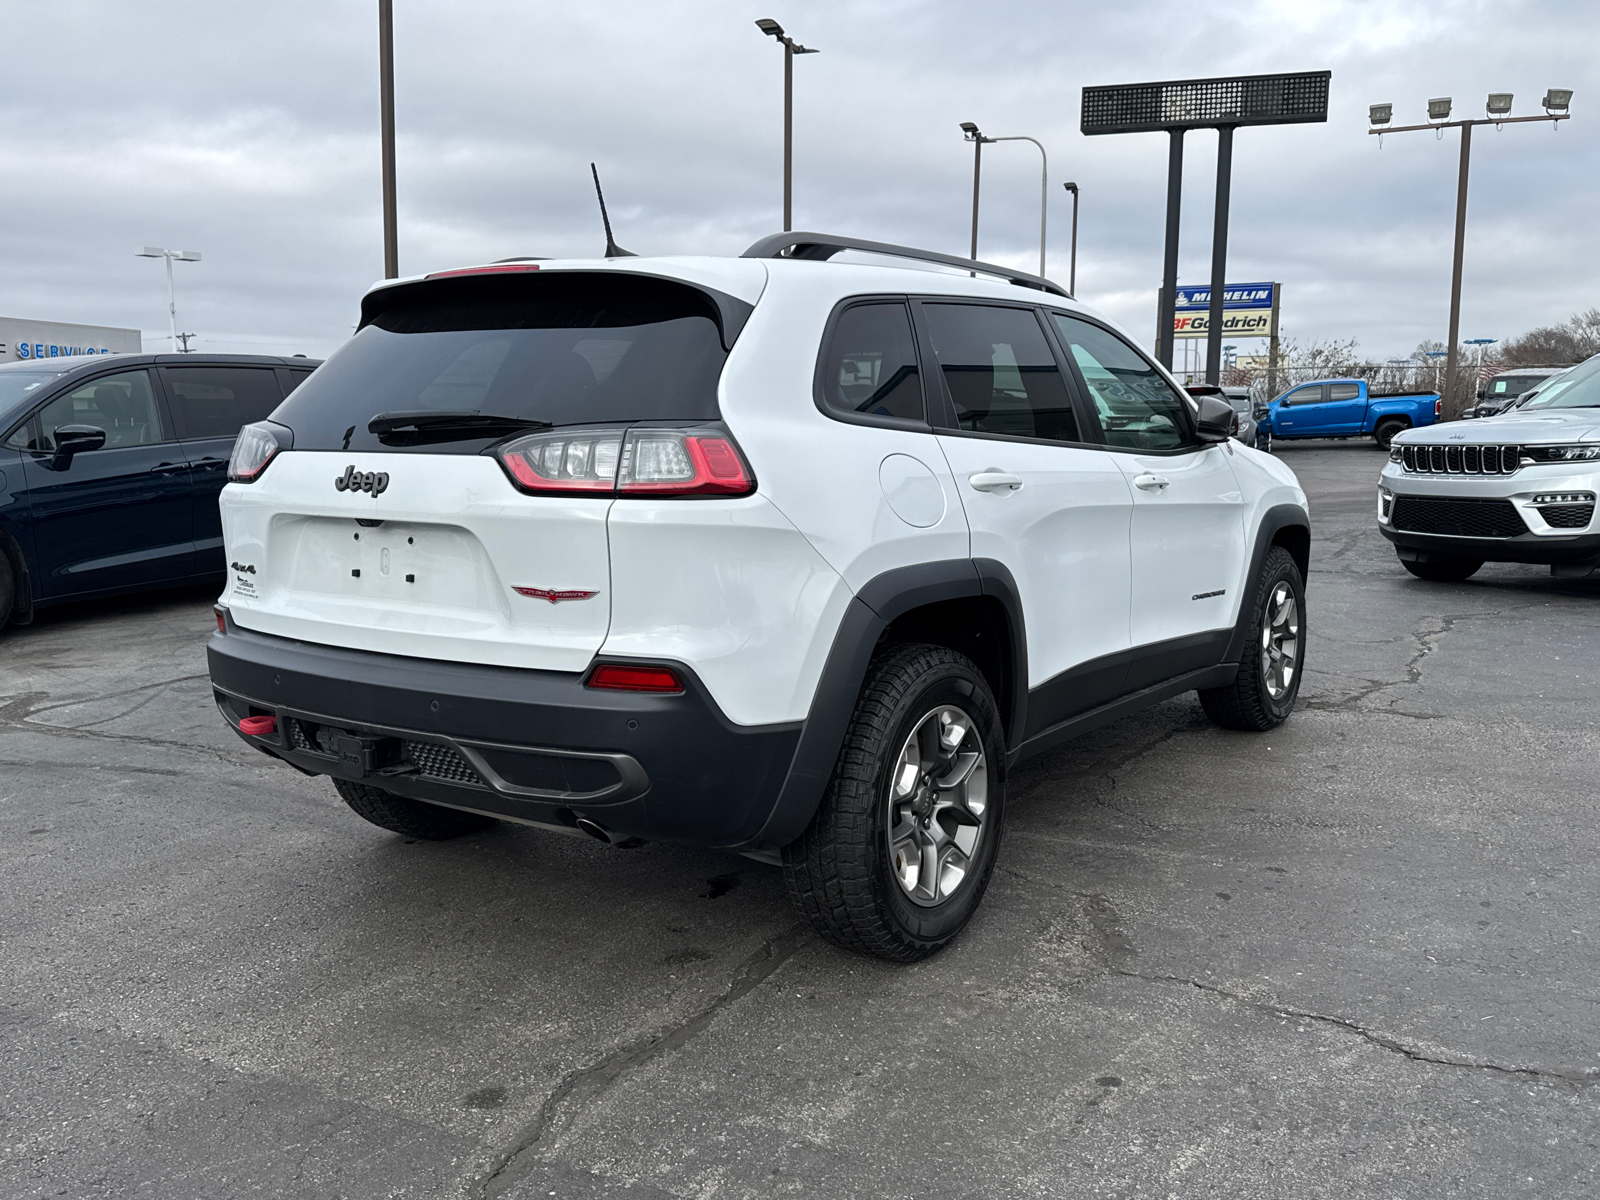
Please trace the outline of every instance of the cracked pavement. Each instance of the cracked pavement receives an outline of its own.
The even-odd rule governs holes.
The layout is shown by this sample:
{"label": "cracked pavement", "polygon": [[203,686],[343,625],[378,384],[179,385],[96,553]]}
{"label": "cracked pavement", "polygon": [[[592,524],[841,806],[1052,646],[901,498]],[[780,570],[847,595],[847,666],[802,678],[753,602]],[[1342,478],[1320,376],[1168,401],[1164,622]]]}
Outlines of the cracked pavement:
{"label": "cracked pavement", "polygon": [[1464,584],[1427,584],[1405,575],[1372,525],[1378,452],[1355,441],[1283,448],[1313,499],[1308,675],[1298,714],[1268,736],[1217,731],[1185,696],[1030,762],[1013,777],[1001,864],[975,923],[947,952],[908,969],[841,954],[795,924],[776,869],[728,855],[653,845],[627,850],[506,826],[446,844],[409,843],[365,824],[316,781],[253,754],[221,726],[203,674],[210,595],[194,591],[70,607],[0,638],[0,1192],[9,1197],[687,1198],[771,1197],[1588,1197],[1600,1193],[1600,960],[1594,941],[1600,898],[1593,708],[1600,581],[1554,581],[1538,567],[1491,566]]}

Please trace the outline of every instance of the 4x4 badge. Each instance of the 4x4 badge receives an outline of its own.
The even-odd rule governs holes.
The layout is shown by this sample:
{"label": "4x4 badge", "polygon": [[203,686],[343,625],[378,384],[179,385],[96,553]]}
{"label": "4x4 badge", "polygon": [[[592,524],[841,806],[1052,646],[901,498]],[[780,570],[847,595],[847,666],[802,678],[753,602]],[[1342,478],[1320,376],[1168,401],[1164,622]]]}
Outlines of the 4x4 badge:
{"label": "4x4 badge", "polygon": [[552,604],[572,600],[584,600],[596,595],[598,591],[573,589],[560,590],[513,586],[513,590],[518,594],[532,598],[545,600]]}
{"label": "4x4 badge", "polygon": [[375,497],[385,491],[389,482],[389,474],[384,472],[358,472],[352,465],[347,467],[345,473],[333,481],[337,491],[367,492]]}

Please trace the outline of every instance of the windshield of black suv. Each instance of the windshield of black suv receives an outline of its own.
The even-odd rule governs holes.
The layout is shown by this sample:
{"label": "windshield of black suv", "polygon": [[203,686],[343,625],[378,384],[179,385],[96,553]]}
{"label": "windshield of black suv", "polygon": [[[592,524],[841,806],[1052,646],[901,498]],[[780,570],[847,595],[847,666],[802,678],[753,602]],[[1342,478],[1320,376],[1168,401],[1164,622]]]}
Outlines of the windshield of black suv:
{"label": "windshield of black suv", "polygon": [[302,384],[271,417],[294,430],[295,449],[416,450],[435,453],[473,453],[521,428],[612,422],[717,420],[716,388],[727,353],[718,302],[704,291],[675,281],[618,272],[552,272],[544,276],[531,271],[515,275],[471,275],[405,285],[367,297],[366,318],[355,336]]}
{"label": "windshield of black suv", "polygon": [[1535,387],[1544,380],[1546,376],[1521,375],[1519,376],[1500,376],[1491,381],[1486,394],[1488,398],[1514,397]]}
{"label": "windshield of black suv", "polygon": [[1595,356],[1572,368],[1565,373],[1547,382],[1518,411],[1568,408],[1600,407],[1600,356]]}
{"label": "windshield of black suv", "polygon": [[[27,406],[26,402],[40,394],[40,389],[61,376],[65,371],[7,369],[0,371],[0,423],[13,416],[20,417]],[[5,426],[0,424],[0,437],[5,433]]]}

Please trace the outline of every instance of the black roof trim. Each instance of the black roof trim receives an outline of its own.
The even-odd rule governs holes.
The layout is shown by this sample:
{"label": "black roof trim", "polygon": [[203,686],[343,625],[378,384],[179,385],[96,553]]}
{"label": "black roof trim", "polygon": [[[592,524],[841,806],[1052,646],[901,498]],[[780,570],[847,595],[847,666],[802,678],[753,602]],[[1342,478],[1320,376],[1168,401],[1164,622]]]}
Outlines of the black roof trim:
{"label": "black roof trim", "polygon": [[854,250],[936,264],[998,277],[1014,284],[1070,298],[1071,294],[1053,282],[1040,276],[985,262],[898,245],[848,237],[808,232],[787,232],[768,236],[751,245],[740,257],[757,259],[788,258],[825,261],[844,250]]}

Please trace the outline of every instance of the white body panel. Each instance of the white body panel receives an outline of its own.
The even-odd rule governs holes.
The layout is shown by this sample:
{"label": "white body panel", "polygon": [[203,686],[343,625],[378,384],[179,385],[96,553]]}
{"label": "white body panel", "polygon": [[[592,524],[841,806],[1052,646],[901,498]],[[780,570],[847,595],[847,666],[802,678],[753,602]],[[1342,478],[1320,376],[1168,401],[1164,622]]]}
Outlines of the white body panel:
{"label": "white body panel", "polygon": [[[291,452],[280,455],[254,484],[229,484],[220,496],[229,560],[254,571],[231,568],[222,600],[244,628],[313,642],[420,658],[569,671],[584,670],[606,637],[611,592],[605,519],[612,500],[524,496],[511,487],[497,461],[485,456]],[[381,495],[335,489],[332,482],[347,467],[390,475]],[[517,595],[514,586],[594,591],[591,598],[558,603]],[[379,527],[360,527],[358,518],[383,521]]]}
{"label": "white body panel", "polygon": [[[956,487],[930,433],[842,422],[822,414],[813,400],[819,345],[828,317],[841,294],[839,276],[860,273],[859,293],[909,288],[905,272],[799,262],[786,264],[780,286],[771,286],[749,321],[724,370],[720,397],[723,417],[753,465],[760,488],[855,591],[882,572],[910,565],[969,556],[968,529]],[[885,491],[884,462],[897,454],[919,461],[944,494],[943,510],[932,524],[918,526],[899,514]],[[889,486],[901,491],[908,475],[901,464],[890,464]],[[897,500],[918,521],[929,506]]]}
{"label": "white body panel", "polygon": [[611,629],[602,649],[604,655],[678,660],[691,665],[730,721],[750,725],[803,720],[809,711],[816,684],[851,593],[840,577],[768,500],[759,496],[709,502],[690,500],[622,500],[612,507],[609,520],[614,595]]}
{"label": "white body panel", "polygon": [[1133,496],[1131,637],[1134,645],[1145,645],[1233,625],[1238,611],[1240,581],[1251,552],[1244,526],[1245,497],[1229,461],[1234,449],[1225,443],[1178,455],[1145,455],[1124,452],[1111,455],[1126,478]]}
{"label": "white body panel", "polygon": [[[1133,504],[1127,484],[1112,455],[1097,449],[943,435],[938,439],[956,478],[964,484],[962,498],[972,530],[972,556],[998,560],[1007,566],[1016,581],[1025,614],[1029,686],[1035,686],[1076,665],[1130,647],[1130,566],[1129,527]],[[1016,476],[1021,487],[978,490],[971,486],[972,476],[991,472]]]}

